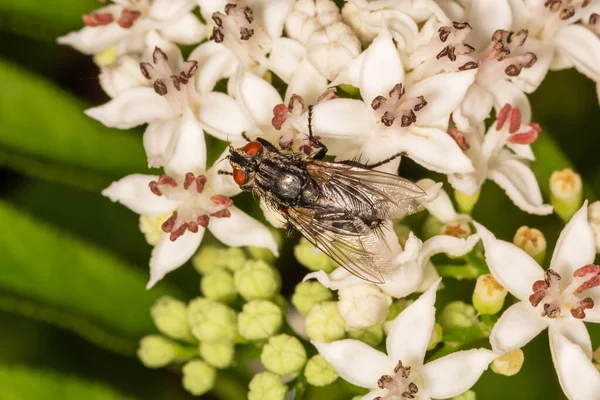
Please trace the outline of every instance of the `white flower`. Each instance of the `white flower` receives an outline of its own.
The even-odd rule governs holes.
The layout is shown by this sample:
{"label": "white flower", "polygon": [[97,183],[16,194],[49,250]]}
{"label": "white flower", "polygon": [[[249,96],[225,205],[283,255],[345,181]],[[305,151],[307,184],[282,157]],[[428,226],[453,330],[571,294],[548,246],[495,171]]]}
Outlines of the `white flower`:
{"label": "white flower", "polygon": [[277,245],[269,230],[264,226],[234,206],[230,197],[239,193],[239,189],[227,183],[230,178],[218,175],[217,171],[222,164],[217,164],[205,172],[206,154],[205,147],[198,152],[192,147],[187,157],[195,157],[198,161],[195,169],[183,175],[178,174],[157,176],[136,174],[128,176],[110,185],[102,193],[113,201],[121,203],[137,213],[145,215],[155,215],[172,214],[162,226],[163,233],[153,250],[150,262],[150,280],[147,287],[151,287],[164,277],[167,273],[177,268],[189,260],[199,247],[206,228],[219,240],[229,246],[253,246],[267,248],[277,255]]}
{"label": "white flower", "polygon": [[351,330],[368,328],[383,322],[387,316],[391,302],[391,298],[383,293],[377,286],[367,283],[359,283],[339,289],[338,293],[339,298],[338,309],[340,315],[346,324],[346,329]]}
{"label": "white flower", "polygon": [[[527,162],[535,160],[529,144],[536,140],[541,131],[538,124],[523,124],[520,109],[506,104],[499,112],[495,123],[483,134],[483,124],[461,131],[454,129],[449,132],[460,144],[475,167],[475,171],[468,173],[449,174],[448,179],[451,185],[456,189],[468,195],[473,195],[479,190],[486,179],[492,180],[502,188],[517,207],[529,213],[541,215],[550,214],[553,209],[551,205],[543,204],[542,196],[536,179]],[[456,117],[456,126],[468,126]]]}
{"label": "white flower", "polygon": [[424,359],[435,321],[435,309],[434,305],[436,290],[440,280],[438,280],[417,300],[400,313],[392,323],[386,342],[387,355],[370,347],[361,341],[350,339],[335,341],[330,343],[312,342],[320,353],[334,368],[343,379],[358,386],[373,390],[361,400],[390,400],[403,398],[426,399],[444,399],[458,395],[472,387],[488,366],[497,356],[494,352],[484,349],[475,349],[457,352],[428,363]]}
{"label": "white flower", "polygon": [[121,55],[144,52],[145,38],[147,32],[156,31],[164,38],[171,41],[184,44],[196,44],[205,38],[205,27],[191,12],[195,5],[194,0],[114,0],[112,4],[99,9],[92,13],[83,16],[83,21],[86,26],[80,30],[59,38],[58,43],[68,45],[85,54],[97,54],[113,46],[117,46],[117,55]]}
{"label": "white flower", "polygon": [[306,46],[306,57],[319,73],[330,80],[334,80],[346,64],[358,56],[361,52],[361,46],[357,37],[350,27],[342,22],[342,17],[336,4],[330,0],[299,0],[295,5],[293,11],[286,20],[286,31],[289,36]]}
{"label": "white flower", "polygon": [[[315,106],[313,121],[315,134],[325,138],[345,140],[347,148],[343,156],[347,159],[360,155],[363,162],[376,163],[403,152],[418,163],[431,170],[444,173],[473,171],[471,163],[445,131],[450,113],[457,108],[474,78],[475,70],[438,74],[405,89],[402,84],[404,77],[404,69],[389,32],[384,28],[366,51],[346,68],[333,84],[348,83],[358,86],[363,100],[335,99]],[[386,163],[381,169],[389,172],[396,171],[399,161]]]}
{"label": "white flower", "polygon": [[[469,223],[472,219],[469,215],[457,213],[451,200],[446,191],[443,188],[439,190],[439,195],[433,200],[426,205],[426,209],[431,215],[444,224],[461,223]],[[418,181],[417,185],[427,191],[435,185],[438,185],[432,180],[427,178]]]}
{"label": "white flower", "polygon": [[591,264],[596,256],[594,234],[587,220],[587,201],[561,232],[553,254],[549,269],[545,271],[524,251],[511,243],[496,239],[492,233],[482,226],[475,223],[484,245],[486,261],[494,278],[520,301],[508,308],[502,315],[492,330],[490,341],[495,352],[507,353],[524,346],[544,329],[548,328],[552,358],[563,390],[569,399],[600,399],[600,374],[591,363],[592,348],[590,338],[584,322],[600,322],[600,308],[595,305],[600,303],[600,267]]}

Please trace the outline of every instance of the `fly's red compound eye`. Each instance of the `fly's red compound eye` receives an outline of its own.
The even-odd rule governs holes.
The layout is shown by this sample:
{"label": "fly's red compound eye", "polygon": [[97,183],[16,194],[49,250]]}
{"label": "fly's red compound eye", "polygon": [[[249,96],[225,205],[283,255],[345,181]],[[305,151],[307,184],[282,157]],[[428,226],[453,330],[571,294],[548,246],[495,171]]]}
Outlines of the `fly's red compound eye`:
{"label": "fly's red compound eye", "polygon": [[239,185],[242,185],[246,183],[246,180],[247,176],[245,172],[239,169],[235,168],[233,170],[233,178],[235,182]]}
{"label": "fly's red compound eye", "polygon": [[243,149],[246,154],[252,157],[253,157],[262,149],[262,145],[258,142],[254,141],[249,143],[245,145]]}

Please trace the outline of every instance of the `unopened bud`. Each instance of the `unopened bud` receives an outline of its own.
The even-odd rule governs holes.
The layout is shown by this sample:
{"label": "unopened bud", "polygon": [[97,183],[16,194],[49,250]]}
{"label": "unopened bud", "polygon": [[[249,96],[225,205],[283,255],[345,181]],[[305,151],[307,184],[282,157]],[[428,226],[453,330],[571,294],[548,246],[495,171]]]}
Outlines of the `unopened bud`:
{"label": "unopened bud", "polygon": [[187,308],[185,303],[170,296],[163,296],[155,302],[150,311],[155,325],[160,332],[172,338],[187,341],[193,341],[193,337],[191,333],[189,325],[187,322]]}
{"label": "unopened bud", "polygon": [[163,233],[162,228],[163,223],[172,215],[170,214],[166,214],[158,216],[148,215],[141,214],[139,218],[139,227],[141,232],[143,233],[148,244],[155,246],[158,242],[160,238]]}
{"label": "unopened bud", "polygon": [[176,359],[177,355],[177,349],[178,345],[174,342],[158,335],[149,335],[151,336],[146,336],[141,339],[137,353],[138,357],[145,366],[149,368],[159,368],[167,365]]}
{"label": "unopened bud", "polygon": [[521,349],[517,349],[500,357],[495,359],[490,365],[492,371],[498,374],[508,376],[512,376],[516,374],[520,371],[522,366],[524,362],[524,354]]}
{"label": "unopened bud", "polygon": [[318,282],[316,281],[307,281],[296,285],[294,293],[291,299],[292,303],[302,315],[307,315],[314,305],[333,299],[333,293]]}
{"label": "unopened bud", "polygon": [[434,349],[443,339],[443,329],[442,327],[439,323],[435,322],[433,328],[432,333],[429,341],[427,349],[428,351]]}
{"label": "unopened bud", "polygon": [[452,398],[451,400],[476,400],[476,394],[474,391],[470,390],[468,391],[463,393],[459,395]]}
{"label": "unopened bud", "polygon": [[244,264],[246,260],[246,256],[241,248],[234,247],[228,248],[212,245],[206,246],[202,245],[198,253],[192,258],[192,263],[195,269],[201,274],[207,274],[215,270],[215,269],[226,268],[232,271],[235,271],[241,268]]}
{"label": "unopened bud", "polygon": [[201,290],[205,297],[211,299],[228,303],[234,300],[237,296],[236,289],[234,283],[233,275],[227,270],[220,268],[214,270],[203,277],[201,281]]}
{"label": "unopened bud", "polygon": [[466,238],[472,234],[472,230],[468,222],[464,221],[453,221],[455,222],[450,222],[443,225],[440,229],[440,235],[447,235],[463,239]]}
{"label": "unopened bud", "polygon": [[255,375],[250,382],[249,387],[248,400],[284,400],[288,387],[281,381],[281,377],[271,372],[266,371]]}
{"label": "unopened bud", "polygon": [[591,226],[593,231],[595,235],[596,249],[599,254],[600,252],[600,201],[596,201],[589,206],[588,211],[588,221]]}
{"label": "unopened bud", "polygon": [[296,337],[285,334],[282,334],[269,338],[268,343],[263,347],[260,359],[265,368],[270,371],[282,376],[295,376],[299,374],[306,362],[306,352],[302,344]]}
{"label": "unopened bud", "polygon": [[365,283],[359,283],[342,288],[338,292],[339,299],[338,306],[338,310],[342,318],[345,321],[347,330],[362,329],[367,328],[382,323],[385,319],[388,313],[390,305],[392,301],[390,297],[382,292],[376,285]]}
{"label": "unopened bud", "polygon": [[439,322],[445,330],[455,328],[473,326],[476,319],[476,314],[477,312],[474,307],[461,301],[455,301],[447,304],[443,309],[439,319]]}
{"label": "unopened bud", "polygon": [[376,347],[382,342],[384,335],[383,324],[379,324],[368,328],[348,331],[348,336],[353,339],[359,340],[367,344],[372,347]]}
{"label": "unopened bud", "polygon": [[540,230],[534,228],[530,228],[526,226],[522,226],[517,231],[513,239],[513,244],[522,249],[533,258],[541,265],[545,258],[547,246],[546,240],[543,234]]}
{"label": "unopened bud", "polygon": [[339,266],[328,256],[317,248],[304,238],[302,238],[298,244],[294,248],[294,254],[299,263],[312,271],[317,271],[322,270],[327,273],[330,273]]}
{"label": "unopened bud", "polygon": [[219,302],[202,298],[198,298],[189,303],[188,310],[188,319],[192,333],[198,340],[209,342],[222,342],[220,341],[232,342],[237,334],[237,324],[235,311],[229,307]]}
{"label": "unopened bud", "polygon": [[320,355],[314,355],[307,363],[304,372],[307,382],[311,385],[318,387],[325,386],[334,382],[338,377],[338,375],[332,366]]}
{"label": "unopened bud", "polygon": [[226,368],[230,366],[233,360],[235,353],[235,347],[233,343],[227,342],[216,342],[212,343],[206,342],[201,342],[199,346],[199,351],[200,355],[204,361],[213,367],[220,369]]}
{"label": "unopened bud", "polygon": [[470,215],[473,209],[477,203],[479,199],[481,191],[479,189],[474,195],[469,195],[454,189],[454,195],[458,208],[459,213],[469,214]]}
{"label": "unopened bud", "polygon": [[238,317],[238,327],[240,335],[246,339],[253,340],[265,339],[275,334],[281,327],[283,320],[282,314],[280,308],[272,302],[264,300],[254,300],[245,304],[242,311]]}
{"label": "unopened bud", "polygon": [[316,305],[312,308],[306,317],[305,324],[305,330],[308,337],[313,340],[326,343],[341,339],[345,336],[345,323],[338,311],[337,302],[332,301],[328,301]]}
{"label": "unopened bud", "polygon": [[213,388],[215,383],[217,373],[215,369],[210,366],[206,363],[200,360],[194,360],[185,364],[182,369],[183,376],[182,380],[183,386],[187,391],[196,396],[204,394]]}
{"label": "unopened bud", "polygon": [[583,186],[581,176],[569,168],[560,171],[556,171],[551,175],[550,180],[551,203],[554,207],[555,211],[564,221],[568,221],[582,205],[582,195]]}
{"label": "unopened bud", "polygon": [[234,283],[237,290],[245,300],[264,299],[272,298],[280,289],[281,279],[277,270],[268,264],[261,260],[247,260],[243,268],[235,272],[234,279]]}
{"label": "unopened bud", "polygon": [[486,274],[478,277],[472,298],[473,306],[480,314],[491,315],[498,313],[502,309],[507,292],[505,288],[497,282],[491,274]]}

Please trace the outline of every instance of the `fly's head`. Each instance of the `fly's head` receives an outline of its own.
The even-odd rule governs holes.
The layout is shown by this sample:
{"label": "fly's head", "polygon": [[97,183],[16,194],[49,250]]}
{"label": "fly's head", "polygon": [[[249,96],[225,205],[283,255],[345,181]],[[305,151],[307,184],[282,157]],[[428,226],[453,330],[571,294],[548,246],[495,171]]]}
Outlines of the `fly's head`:
{"label": "fly's head", "polygon": [[265,152],[261,143],[254,141],[248,143],[244,146],[239,148],[229,147],[230,152],[229,159],[230,163],[233,168],[233,180],[244,190],[251,190],[253,186],[253,181],[261,159],[264,153]]}

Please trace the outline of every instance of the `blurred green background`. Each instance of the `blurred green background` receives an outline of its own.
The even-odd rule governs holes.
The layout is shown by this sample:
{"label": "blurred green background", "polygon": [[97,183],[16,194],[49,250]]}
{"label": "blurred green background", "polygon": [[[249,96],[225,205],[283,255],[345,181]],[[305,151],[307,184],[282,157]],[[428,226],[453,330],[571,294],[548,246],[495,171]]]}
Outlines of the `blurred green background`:
{"label": "blurred green background", "polygon": [[[98,71],[91,58],[55,44],[56,37],[81,27],[81,15],[100,6],[95,0],[0,0],[0,166],[3,178],[0,187],[0,399],[192,399],[182,388],[177,370],[148,370],[134,356],[139,337],[155,332],[148,311],[154,300],[167,292],[186,300],[199,295],[199,275],[189,266],[180,269],[151,291],[144,290],[148,275],[147,264],[151,249],[139,231],[137,215],[101,196],[99,192],[112,181],[128,174],[147,171],[140,130],[114,131],[84,116],[81,110],[107,101],[96,79]],[[574,71],[551,72],[541,88],[531,96],[535,118],[545,129],[534,149],[539,160],[533,165],[547,200],[549,177],[553,170],[571,166],[582,174],[590,200],[600,193],[600,114],[594,84]],[[546,334],[542,334],[526,347],[524,369],[515,377],[502,377],[487,371],[474,389],[479,399],[563,399],[550,357]],[[498,237],[510,240],[518,227],[525,224],[542,229],[552,247],[563,225],[558,216],[534,217],[519,211],[496,186],[487,182],[473,217],[491,229]],[[305,273],[290,257],[290,251],[278,263],[284,277],[284,289],[288,294]],[[474,282],[448,280],[439,303],[453,299],[470,300]],[[239,387],[220,384],[210,397],[243,398],[246,382],[240,380]],[[339,381],[326,390],[327,398],[349,398]],[[401,168],[407,177],[417,178],[424,172],[409,162]],[[589,325],[594,348],[600,345],[600,327]],[[222,382],[231,377],[221,373]]]}

